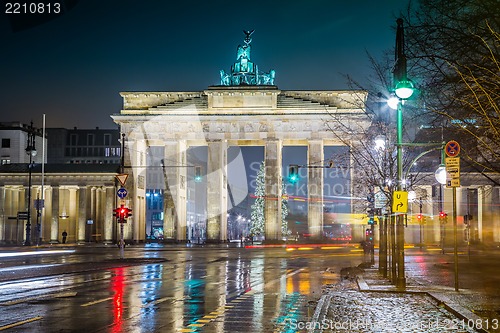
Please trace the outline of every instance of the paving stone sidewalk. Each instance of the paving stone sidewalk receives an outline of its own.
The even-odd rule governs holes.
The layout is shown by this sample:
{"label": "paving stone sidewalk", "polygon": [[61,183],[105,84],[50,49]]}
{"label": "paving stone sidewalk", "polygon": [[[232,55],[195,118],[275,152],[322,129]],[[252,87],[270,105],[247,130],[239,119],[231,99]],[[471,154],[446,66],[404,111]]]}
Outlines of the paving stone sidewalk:
{"label": "paving stone sidewalk", "polygon": [[440,293],[440,289],[427,288],[431,291],[426,293],[424,286],[409,285],[405,292],[401,292],[381,277],[372,269],[355,271],[359,268],[353,268],[353,273],[343,272],[343,277],[340,283],[326,287],[322,296],[318,302],[313,316],[303,321],[292,321],[288,323],[289,332],[327,333],[340,332],[352,333],[363,332],[396,332],[400,333],[433,332],[494,332],[500,323],[488,321],[457,305],[452,299],[448,299],[444,293]]}

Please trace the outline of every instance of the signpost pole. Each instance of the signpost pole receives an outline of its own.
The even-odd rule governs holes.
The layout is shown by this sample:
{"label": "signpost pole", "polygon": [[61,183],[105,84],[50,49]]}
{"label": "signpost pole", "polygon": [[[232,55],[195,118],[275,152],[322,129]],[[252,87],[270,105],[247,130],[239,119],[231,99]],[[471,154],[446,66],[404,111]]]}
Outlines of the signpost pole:
{"label": "signpost pole", "polygon": [[454,281],[455,291],[459,291],[458,276],[458,259],[457,230],[457,217],[456,196],[456,187],[453,187],[452,191],[453,193],[453,213],[452,217],[453,219],[454,241]]}
{"label": "signpost pole", "polygon": [[124,222],[122,221],[120,221],[120,258],[123,259],[124,259]]}
{"label": "signpost pole", "polygon": [[447,187],[452,187],[452,205],[453,213],[452,211],[453,227],[454,249],[454,283],[455,291],[459,291],[458,274],[458,246],[457,223],[457,213],[456,192],[456,188],[460,186],[460,159],[458,156],[460,152],[460,146],[458,142],[453,140],[448,142],[445,146],[445,152],[448,157],[445,159],[446,164],[446,168],[448,176],[447,179]]}

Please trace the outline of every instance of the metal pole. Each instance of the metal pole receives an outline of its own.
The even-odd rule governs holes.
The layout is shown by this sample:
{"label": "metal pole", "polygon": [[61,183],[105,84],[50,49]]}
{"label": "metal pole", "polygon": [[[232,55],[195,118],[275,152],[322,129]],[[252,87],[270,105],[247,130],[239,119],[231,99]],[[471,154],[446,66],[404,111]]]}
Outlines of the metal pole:
{"label": "metal pole", "polygon": [[120,258],[123,259],[124,259],[124,228],[123,224],[124,224],[121,220],[120,222]]}
{"label": "metal pole", "polygon": [[379,258],[379,272],[382,273],[384,278],[387,277],[387,221],[386,216],[382,215],[381,211],[379,214],[380,226],[379,231],[380,235]]}
{"label": "metal pole", "polygon": [[32,144],[33,138],[33,132],[32,134],[33,127],[33,123],[32,121],[28,130],[28,141],[26,151],[29,155],[28,176],[28,198],[27,215],[26,232],[26,236],[24,246],[31,246],[31,198],[32,176],[32,167],[33,157],[32,152],[34,148]]}
{"label": "metal pole", "polygon": [[458,252],[457,221],[457,217],[456,196],[456,187],[453,187],[452,191],[453,195],[453,216],[452,214],[453,219],[454,241],[454,281],[455,291],[459,291],[458,276]]}
{"label": "metal pole", "polygon": [[391,214],[390,222],[391,224],[390,228],[391,236],[391,279],[394,284],[396,283],[397,277],[397,268],[396,263],[397,265],[396,258],[396,249],[395,228],[395,215]]}
{"label": "metal pole", "polygon": [[37,217],[38,219],[38,214],[40,214],[39,236],[38,244],[40,245],[42,244],[43,236],[43,227],[44,207],[45,203],[44,186],[45,163],[45,138],[46,134],[45,131],[46,119],[45,114],[43,114],[42,125],[42,159],[41,164],[42,162],[41,169],[41,190],[42,196],[41,201],[43,204],[37,208],[41,211],[37,211]]}
{"label": "metal pole", "polygon": [[420,222],[420,250],[422,250],[423,246],[423,221],[424,219],[422,213],[422,199],[420,196],[419,201],[419,206]]}
{"label": "metal pole", "polygon": [[[406,286],[405,270],[404,261],[404,218],[403,214],[399,214],[396,216],[397,252],[397,264],[398,268],[397,273],[396,287],[401,288],[405,288]],[[403,117],[402,108],[403,100],[398,104],[397,115],[397,180],[398,180],[397,184],[398,190],[402,191],[403,189],[402,182],[403,184],[402,146]]]}

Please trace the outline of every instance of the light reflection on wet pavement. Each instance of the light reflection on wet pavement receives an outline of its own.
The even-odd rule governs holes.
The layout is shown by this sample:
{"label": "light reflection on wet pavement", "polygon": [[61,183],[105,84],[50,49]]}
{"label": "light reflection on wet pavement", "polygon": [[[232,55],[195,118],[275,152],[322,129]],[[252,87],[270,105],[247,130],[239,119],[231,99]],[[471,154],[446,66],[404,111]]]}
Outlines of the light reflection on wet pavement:
{"label": "light reflection on wet pavement", "polygon": [[[77,273],[0,284],[0,327],[32,319],[34,320],[8,329],[13,332],[214,332],[286,332],[285,322],[291,318],[306,320],[313,314],[315,302],[321,295],[322,285],[338,282],[340,268],[359,264],[362,259],[358,254],[319,251],[310,253],[290,254],[281,249],[271,250],[222,249],[151,252],[150,256],[166,257],[169,262],[138,266],[124,267],[86,273]],[[325,271],[329,267],[334,267],[333,271]]]}

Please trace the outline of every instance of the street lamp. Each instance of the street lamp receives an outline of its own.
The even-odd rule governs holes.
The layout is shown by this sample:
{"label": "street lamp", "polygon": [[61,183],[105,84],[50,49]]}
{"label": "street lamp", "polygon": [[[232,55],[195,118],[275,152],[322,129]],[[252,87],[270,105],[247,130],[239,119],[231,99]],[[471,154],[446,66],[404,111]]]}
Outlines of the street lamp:
{"label": "street lamp", "polygon": [[29,157],[28,174],[28,199],[27,216],[26,231],[26,235],[24,245],[29,247],[31,244],[31,195],[32,177],[33,159],[37,153],[35,146],[35,134],[33,125],[33,121],[28,128],[28,133],[27,146],[25,150]]}
{"label": "street lamp", "polygon": [[[397,107],[397,187],[398,191],[403,191],[403,173],[402,152],[403,140],[402,142],[403,130],[403,115],[402,108],[405,101],[413,95],[414,87],[410,80],[408,80],[407,75],[406,58],[404,50],[404,32],[403,21],[400,17],[397,21],[395,60],[394,73],[395,93],[399,100]],[[406,288],[406,283],[404,261],[404,215],[398,214],[396,218],[397,250],[397,262],[398,264],[396,284],[397,288]]]}

